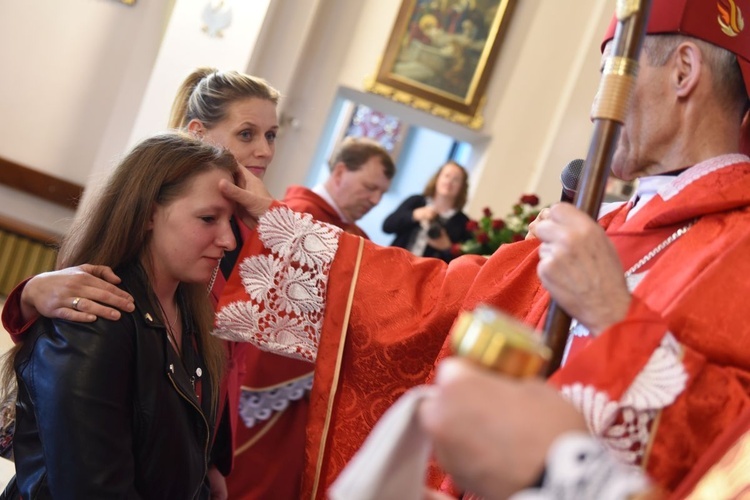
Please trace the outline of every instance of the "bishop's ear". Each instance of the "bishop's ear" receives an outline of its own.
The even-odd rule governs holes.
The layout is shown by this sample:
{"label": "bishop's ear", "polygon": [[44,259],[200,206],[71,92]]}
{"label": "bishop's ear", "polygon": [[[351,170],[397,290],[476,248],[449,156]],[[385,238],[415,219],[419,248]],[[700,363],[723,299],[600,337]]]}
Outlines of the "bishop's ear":
{"label": "bishop's ear", "polygon": [[684,97],[692,93],[699,83],[701,76],[706,77],[711,76],[706,74],[707,67],[704,63],[704,56],[698,45],[692,42],[687,41],[680,44],[675,50],[673,72],[673,83],[678,96]]}

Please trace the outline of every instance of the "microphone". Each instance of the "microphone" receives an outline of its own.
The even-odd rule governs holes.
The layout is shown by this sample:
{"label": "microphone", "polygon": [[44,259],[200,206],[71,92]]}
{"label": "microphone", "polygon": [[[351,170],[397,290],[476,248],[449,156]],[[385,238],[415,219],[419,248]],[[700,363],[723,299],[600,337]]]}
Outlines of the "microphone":
{"label": "microphone", "polygon": [[581,175],[584,165],[584,159],[576,159],[569,162],[564,168],[561,173],[561,180],[562,186],[561,201],[564,202],[573,203],[578,188]]}

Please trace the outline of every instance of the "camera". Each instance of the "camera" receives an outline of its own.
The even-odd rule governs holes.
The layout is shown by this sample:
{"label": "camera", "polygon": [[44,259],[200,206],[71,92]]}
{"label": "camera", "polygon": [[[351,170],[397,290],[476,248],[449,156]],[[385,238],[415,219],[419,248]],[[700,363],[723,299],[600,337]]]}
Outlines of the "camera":
{"label": "camera", "polygon": [[438,218],[431,220],[427,232],[427,236],[432,239],[440,237],[442,231],[445,227],[443,221]]}

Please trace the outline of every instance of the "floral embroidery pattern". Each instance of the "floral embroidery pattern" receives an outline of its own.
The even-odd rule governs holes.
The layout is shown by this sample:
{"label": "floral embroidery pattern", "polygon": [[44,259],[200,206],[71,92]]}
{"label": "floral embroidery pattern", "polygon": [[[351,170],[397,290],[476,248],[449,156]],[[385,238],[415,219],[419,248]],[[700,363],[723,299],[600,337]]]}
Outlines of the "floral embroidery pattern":
{"label": "floral embroidery pattern", "polygon": [[683,391],[687,382],[687,373],[680,360],[681,352],[680,346],[671,334],[667,334],[659,347],[654,352],[645,367],[638,375],[621,400],[621,404],[640,410],[653,409],[661,409],[673,403],[678,395]]}
{"label": "floral embroidery pattern", "polygon": [[593,434],[602,437],[608,447],[623,461],[637,466],[642,462],[649,439],[654,419],[662,409],[671,404],[684,391],[688,378],[686,370],[680,360],[681,350],[680,346],[671,334],[667,334],[661,344],[654,352],[644,368],[638,375],[619,401],[613,401],[606,392],[589,385],[577,384],[562,386],[561,394],[582,412]]}
{"label": "floral embroidery pattern", "polygon": [[274,389],[262,391],[253,391],[242,388],[239,405],[241,418],[247,428],[253,428],[258,422],[268,420],[274,413],[285,410],[289,405],[291,401],[297,401],[311,391],[313,383],[313,375],[311,374]]}
{"label": "floral embroidery pattern", "polygon": [[579,383],[568,386],[562,386],[561,391],[562,395],[582,412],[592,433],[598,436],[602,435],[604,432],[613,422],[619,406],[616,401],[611,401],[607,393],[602,391],[597,391],[595,387],[589,385],[585,386]]}
{"label": "floral embroidery pattern", "polygon": [[217,312],[215,335],[226,340],[252,343],[260,349],[307,361],[315,361],[324,313],[325,295],[331,263],[338,247],[338,239],[342,230],[334,226],[316,221],[308,214],[299,214],[285,207],[277,207],[267,212],[259,221],[258,232],[261,241],[271,254],[255,255],[244,259],[239,265],[240,278],[249,300],[230,303]]}
{"label": "floral embroidery pattern", "polygon": [[696,165],[677,177],[674,181],[666,185],[658,191],[664,200],[668,200],[679,194],[680,191],[692,183],[703,177],[720,169],[740,163],[747,163],[750,159],[746,155],[738,154],[727,154],[707,160]]}

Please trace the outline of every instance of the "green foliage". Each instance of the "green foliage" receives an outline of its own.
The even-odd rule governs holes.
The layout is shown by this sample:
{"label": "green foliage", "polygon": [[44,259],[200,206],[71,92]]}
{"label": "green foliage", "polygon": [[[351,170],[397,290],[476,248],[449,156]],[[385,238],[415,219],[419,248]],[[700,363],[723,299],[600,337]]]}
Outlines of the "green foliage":
{"label": "green foliage", "polygon": [[455,244],[452,250],[454,254],[471,254],[490,255],[502,245],[523,240],[528,232],[529,225],[537,216],[539,212],[539,198],[534,194],[522,196],[517,203],[513,205],[510,213],[503,219],[493,218],[493,213],[489,207],[484,208],[482,217],[478,220],[470,220],[467,224],[467,228],[474,234],[471,239],[463,243]]}

